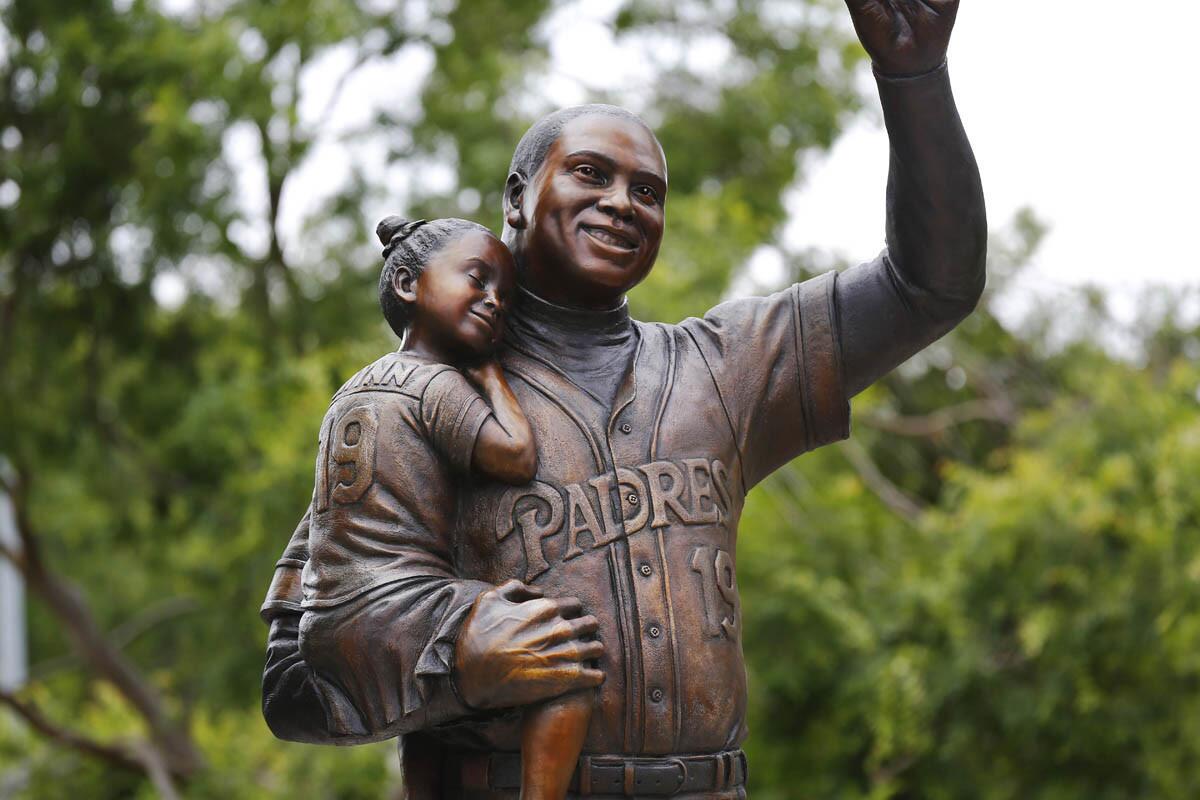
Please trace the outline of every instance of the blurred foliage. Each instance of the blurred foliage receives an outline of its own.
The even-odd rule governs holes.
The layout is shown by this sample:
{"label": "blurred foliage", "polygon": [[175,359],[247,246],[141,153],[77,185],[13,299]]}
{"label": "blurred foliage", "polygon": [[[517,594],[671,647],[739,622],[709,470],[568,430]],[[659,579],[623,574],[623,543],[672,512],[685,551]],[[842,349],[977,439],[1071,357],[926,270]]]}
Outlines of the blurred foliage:
{"label": "blurred foliage", "polygon": [[[469,216],[497,226],[500,188],[513,145],[531,119],[554,104],[542,88],[554,20],[576,13],[574,3],[536,0],[400,3],[377,0],[172,0],[0,0],[0,453],[26,478],[28,513],[51,568],[78,586],[99,626],[160,692],[207,762],[181,789],[188,798],[387,798],[397,782],[393,747],[315,748],[273,741],[257,709],[265,630],[256,613],[275,561],[308,497],[317,426],[331,392],[355,369],[393,345],[375,306],[376,251],[370,233],[380,209]],[[1194,797],[1200,794],[1200,543],[1198,335],[1179,296],[1146,297],[1147,317],[1121,334],[1122,359],[1100,341],[1118,326],[1097,294],[1032,309],[1015,336],[991,313],[995,295],[1034,251],[1042,228],[1024,214],[994,242],[989,299],[959,330],[859,397],[853,441],[800,458],[755,490],[742,521],[740,574],[752,695],[752,787],[755,798],[1055,798]],[[638,92],[590,87],[587,97],[630,105],[654,123],[670,159],[669,229],[657,269],[631,299],[640,318],[673,320],[701,312],[748,278],[740,268],[760,246],[777,244],[786,190],[803,179],[804,155],[827,148],[863,102],[854,88],[860,53],[839,21],[840,1],[627,0],[611,17],[618,42],[651,55],[655,70]],[[145,720],[70,647],[61,618],[31,597],[32,682],[23,695],[59,725],[107,743],[145,736]],[[156,797],[147,778],[64,748],[0,714],[0,798]],[[339,173],[319,176],[325,194],[290,236],[280,214],[318,152],[345,152]],[[383,101],[346,126],[337,95],[368,74]],[[685,54],[717,39],[727,56],[719,72],[695,73]],[[824,262],[810,253],[783,253],[789,278],[802,278]],[[323,72],[331,88],[314,101],[305,87]],[[452,180],[423,180],[441,166]]]}

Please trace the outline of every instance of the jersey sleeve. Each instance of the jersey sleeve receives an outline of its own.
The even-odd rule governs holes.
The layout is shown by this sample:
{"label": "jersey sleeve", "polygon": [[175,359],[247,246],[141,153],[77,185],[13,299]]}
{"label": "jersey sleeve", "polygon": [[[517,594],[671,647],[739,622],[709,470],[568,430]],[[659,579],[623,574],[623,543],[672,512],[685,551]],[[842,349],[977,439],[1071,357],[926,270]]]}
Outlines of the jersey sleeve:
{"label": "jersey sleeve", "polygon": [[835,302],[837,273],[831,272],[765,297],[737,299],[717,306],[702,319],[682,323],[697,345],[710,372],[740,451],[744,483],[747,490],[798,454],[849,436],[849,406],[844,385]]}
{"label": "jersey sleeve", "polygon": [[299,652],[312,675],[335,687],[361,718],[362,731],[357,732],[338,724],[338,743],[358,743],[377,740],[459,721],[476,713],[460,699],[453,682],[453,666],[457,636],[478,595],[491,587],[485,583],[467,580],[415,576],[378,588],[339,606],[305,611],[297,632]]}
{"label": "jersey sleeve", "polygon": [[292,612],[299,613],[301,609],[302,595],[302,571],[309,557],[308,538],[312,512],[311,503],[293,533],[282,555],[276,564],[273,576],[265,599],[260,608],[260,616],[269,625],[273,619],[281,613]]}
{"label": "jersey sleeve", "polygon": [[265,721],[274,735],[281,739],[317,744],[332,744],[350,741],[371,741],[372,737],[363,722],[363,718],[348,697],[311,667],[300,654],[298,632],[301,614],[295,611],[276,610],[270,618],[266,660],[262,680],[262,709]]}
{"label": "jersey sleeve", "polygon": [[431,443],[439,454],[460,473],[469,472],[476,440],[483,425],[492,412],[485,400],[460,372],[451,368],[446,368],[430,379],[425,388],[421,404],[421,415]]}
{"label": "jersey sleeve", "polygon": [[[475,713],[461,702],[453,684],[452,668],[458,632],[477,596],[491,586],[475,581],[449,579],[417,574],[363,595],[347,604],[302,614],[301,574],[309,556],[310,507],[296,528],[279,562],[260,614],[270,627],[262,683],[262,710],[270,730],[281,739],[318,744],[356,744],[380,740],[468,717]],[[343,652],[355,652],[355,659],[342,659]]]}

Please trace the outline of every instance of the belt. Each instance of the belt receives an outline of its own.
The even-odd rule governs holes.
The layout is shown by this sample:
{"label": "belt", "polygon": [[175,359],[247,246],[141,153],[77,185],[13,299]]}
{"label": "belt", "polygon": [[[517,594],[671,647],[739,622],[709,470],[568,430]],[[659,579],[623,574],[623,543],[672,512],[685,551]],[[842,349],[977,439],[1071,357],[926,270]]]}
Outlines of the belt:
{"label": "belt", "polygon": [[[748,765],[743,751],[739,749],[714,754],[654,757],[584,755],[580,759],[569,788],[571,792],[581,795],[652,796],[667,796],[682,793],[726,790],[744,785],[748,774]],[[520,753],[458,753],[453,758],[464,789],[480,791],[497,790],[515,790],[520,788],[522,771]]]}

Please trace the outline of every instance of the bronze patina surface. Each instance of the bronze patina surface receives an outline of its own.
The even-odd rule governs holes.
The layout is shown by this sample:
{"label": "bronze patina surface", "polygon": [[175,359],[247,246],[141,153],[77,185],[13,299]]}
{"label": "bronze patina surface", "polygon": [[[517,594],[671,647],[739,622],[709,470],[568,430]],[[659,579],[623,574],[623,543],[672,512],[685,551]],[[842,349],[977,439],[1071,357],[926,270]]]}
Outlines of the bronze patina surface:
{"label": "bronze patina surface", "polygon": [[[401,735],[406,785],[412,798],[517,798],[522,782],[521,708],[585,697],[592,712],[578,761],[568,735],[542,768],[570,775],[570,796],[745,798],[746,687],[736,566],[736,532],[746,493],[771,472],[803,452],[849,435],[849,398],[953,327],[973,309],[983,288],[986,224],[979,175],[950,90],[945,55],[958,4],[955,0],[847,0],[855,28],[873,60],[891,146],[886,250],[871,262],[801,283],[768,297],[732,301],[675,326],[631,320],[623,297],[652,269],[663,233],[669,181],[666,158],[652,131],[630,113],[604,105],[568,109],[539,120],[517,147],[504,192],[504,234],[521,276],[498,359],[505,381],[536,438],[537,470],[530,481],[489,480],[465,466],[450,479],[453,500],[430,497],[430,514],[445,515],[420,556],[433,561],[336,605],[342,636],[312,636],[300,623],[311,527],[335,505],[347,526],[372,514],[365,499],[411,464],[373,452],[371,468],[319,487],[278,568],[263,611],[271,626],[264,682],[264,714],[277,735],[302,742],[355,743]],[[383,420],[411,376],[394,353],[358,373],[346,386],[365,419]]]}

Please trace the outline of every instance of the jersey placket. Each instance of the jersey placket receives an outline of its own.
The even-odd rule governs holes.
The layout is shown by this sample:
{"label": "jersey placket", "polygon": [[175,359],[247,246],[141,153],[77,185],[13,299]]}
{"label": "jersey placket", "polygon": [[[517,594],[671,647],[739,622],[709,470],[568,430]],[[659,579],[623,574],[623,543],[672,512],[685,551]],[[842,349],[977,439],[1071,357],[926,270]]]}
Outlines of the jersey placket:
{"label": "jersey placket", "polygon": [[[605,441],[614,471],[613,480],[618,489],[619,524],[625,529],[628,520],[645,519],[638,530],[626,530],[615,551],[622,574],[618,578],[634,601],[626,609],[625,629],[633,632],[627,656],[637,660],[629,690],[628,703],[635,713],[631,724],[634,739],[625,743],[630,752],[671,753],[675,749],[678,692],[668,572],[662,545],[663,527],[651,527],[655,521],[646,476],[634,468],[649,461],[653,448],[654,420],[659,398],[667,388],[648,378],[669,373],[664,367],[662,332],[655,327],[643,325],[638,349],[619,389],[605,432]],[[647,379],[639,383],[639,375]]]}

